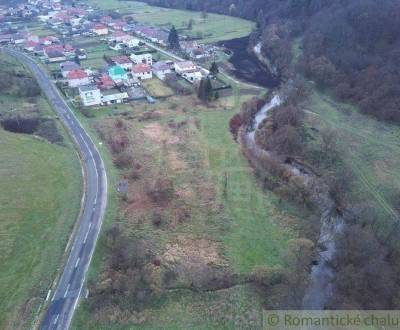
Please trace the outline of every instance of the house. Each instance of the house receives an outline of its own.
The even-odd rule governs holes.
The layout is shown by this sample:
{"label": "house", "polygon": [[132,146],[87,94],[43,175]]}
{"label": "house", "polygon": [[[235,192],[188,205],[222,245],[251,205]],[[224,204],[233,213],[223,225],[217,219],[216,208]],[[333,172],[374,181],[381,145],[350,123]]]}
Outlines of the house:
{"label": "house", "polygon": [[111,58],[112,62],[116,65],[121,67],[126,70],[129,71],[132,69],[133,65],[132,61],[126,56],[124,55],[120,56],[116,56]]}
{"label": "house", "polygon": [[153,63],[152,54],[148,53],[145,53],[141,54],[132,54],[130,57],[132,61],[136,64],[143,64],[152,65]]}
{"label": "house", "polygon": [[124,43],[127,40],[132,38],[133,37],[121,31],[117,31],[113,33],[112,34],[109,38],[109,41],[114,42],[120,43]]}
{"label": "house", "polygon": [[79,89],[79,94],[83,105],[86,106],[91,106],[100,105],[102,102],[102,95],[100,91],[96,86],[91,85],[87,85],[85,86],[80,86]]}
{"label": "house", "polygon": [[70,71],[67,75],[68,83],[69,87],[73,88],[85,85],[89,85],[90,83],[90,81],[87,73],[84,71],[80,69]]}
{"label": "house", "polygon": [[104,16],[100,18],[100,22],[103,24],[107,25],[111,23],[113,20],[111,16]]}
{"label": "house", "polygon": [[174,66],[175,68],[175,72],[191,83],[195,83],[201,81],[201,80],[203,76],[198,67],[191,61],[184,61],[180,62],[176,62]]}
{"label": "house", "polygon": [[25,38],[22,34],[18,33],[17,33],[13,35],[12,39],[14,44],[17,45],[23,44],[25,42]]}
{"label": "house", "polygon": [[80,68],[80,66],[75,62],[69,61],[65,61],[67,62],[60,63],[60,69],[63,77],[66,78],[69,73],[70,72],[74,70],[79,70]]}
{"label": "house", "polygon": [[107,26],[99,23],[100,24],[95,24],[92,30],[92,32],[99,36],[104,35],[108,35],[109,31]]}
{"label": "house", "polygon": [[191,71],[183,73],[181,76],[189,82],[193,84],[201,81],[203,77],[202,73],[198,70],[193,70],[195,71]]}
{"label": "house", "polygon": [[44,47],[41,45],[37,45],[37,47],[36,45],[32,51],[35,56],[39,56],[43,57],[45,56],[44,51]]}
{"label": "house", "polygon": [[125,92],[121,92],[117,90],[110,90],[108,91],[103,93],[101,98],[102,104],[106,105],[123,103],[124,102],[128,101],[129,97],[127,93]]}
{"label": "house", "polygon": [[140,42],[140,40],[131,36],[128,36],[123,42],[123,44],[127,46],[129,48],[134,48],[139,46]]}
{"label": "house", "polygon": [[126,71],[120,66],[116,65],[109,68],[108,73],[110,77],[114,82],[118,84],[122,82],[123,80],[127,79]]}
{"label": "house", "polygon": [[140,80],[151,79],[152,77],[152,71],[150,65],[142,63],[141,64],[137,64],[133,66],[132,71],[133,75],[137,77]]}
{"label": "house", "polygon": [[44,50],[44,55],[46,56],[49,63],[53,63],[66,61],[66,56],[61,52],[57,50],[52,50],[48,51]]}
{"label": "house", "polygon": [[176,73],[182,75],[183,73],[190,72],[196,70],[197,70],[197,66],[191,61],[183,61],[179,62],[175,62],[174,66]]}
{"label": "house", "polygon": [[31,52],[34,51],[35,47],[39,45],[38,43],[31,41],[27,41],[25,44],[25,45],[24,49]]}
{"label": "house", "polygon": [[153,73],[161,80],[164,80],[166,77],[166,75],[172,73],[170,65],[165,61],[160,61],[154,64],[153,63],[152,69]]}
{"label": "house", "polygon": [[108,74],[104,74],[99,78],[97,80],[97,86],[102,90],[107,90],[111,89],[115,87],[115,83],[114,82]]}
{"label": "house", "polygon": [[7,43],[11,42],[12,38],[12,35],[10,34],[1,34],[0,37],[0,43]]}

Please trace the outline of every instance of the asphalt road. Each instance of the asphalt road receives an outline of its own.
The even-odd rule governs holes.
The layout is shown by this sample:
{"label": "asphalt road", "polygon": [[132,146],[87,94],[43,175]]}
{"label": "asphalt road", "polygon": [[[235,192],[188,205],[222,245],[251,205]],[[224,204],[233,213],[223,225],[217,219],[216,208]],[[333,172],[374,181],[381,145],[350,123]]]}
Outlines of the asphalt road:
{"label": "asphalt road", "polygon": [[7,53],[18,59],[28,66],[31,70],[55,111],[73,138],[79,151],[84,172],[84,197],[82,210],[78,221],[78,226],[71,241],[70,253],[56,287],[47,297],[50,301],[45,315],[41,322],[40,329],[59,329],[65,330],[69,328],[75,310],[79,300],[84,292],[85,277],[93,254],[104,216],[107,202],[107,178],[103,161],[94,143],[59,93],[57,89],[43,70],[35,61],[22,52],[12,49],[2,49]]}

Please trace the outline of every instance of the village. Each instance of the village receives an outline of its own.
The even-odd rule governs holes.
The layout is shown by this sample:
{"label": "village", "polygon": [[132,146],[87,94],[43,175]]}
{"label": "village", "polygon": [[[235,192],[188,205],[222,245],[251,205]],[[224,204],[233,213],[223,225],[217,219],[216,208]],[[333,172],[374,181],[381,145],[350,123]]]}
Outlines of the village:
{"label": "village", "polygon": [[[28,4],[22,5],[16,8],[4,8],[0,10],[0,44],[16,47],[39,59],[48,70],[58,87],[72,104],[78,107],[91,107],[124,103],[140,100],[155,103],[157,99],[169,96],[168,90],[179,96],[197,92],[202,80],[212,82],[212,96],[218,98],[218,91],[231,88],[228,84],[217,77],[218,69],[214,67],[214,72],[209,72],[210,65],[215,59],[219,50],[216,45],[204,45],[184,35],[178,36],[174,27],[170,29],[141,24],[128,17],[121,16],[115,13],[107,13],[97,10],[86,4],[75,5],[65,5],[59,0],[30,0]],[[179,47],[171,47],[171,38],[176,38]],[[28,19],[30,27],[25,23]]]}

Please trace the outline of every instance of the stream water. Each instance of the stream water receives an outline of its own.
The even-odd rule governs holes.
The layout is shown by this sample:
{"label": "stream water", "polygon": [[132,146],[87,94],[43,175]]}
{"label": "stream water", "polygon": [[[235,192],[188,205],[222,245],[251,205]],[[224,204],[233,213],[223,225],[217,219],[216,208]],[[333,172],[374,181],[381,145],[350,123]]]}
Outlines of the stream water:
{"label": "stream water", "polygon": [[[336,251],[336,239],[338,234],[343,230],[344,224],[344,218],[338,215],[334,203],[328,194],[323,194],[327,196],[319,197],[317,203],[322,211],[320,234],[317,247],[318,259],[317,263],[311,267],[310,282],[303,299],[303,304],[302,308],[306,310],[321,310],[325,309],[329,300],[334,292],[333,281],[335,277],[335,271],[332,264]],[[253,151],[260,154],[268,152],[258,146],[255,140],[255,135],[259,126],[268,116],[268,112],[282,103],[282,97],[276,93],[256,114],[251,127],[246,136],[247,143],[251,144]],[[301,175],[302,171],[297,166],[290,169],[296,175]]]}

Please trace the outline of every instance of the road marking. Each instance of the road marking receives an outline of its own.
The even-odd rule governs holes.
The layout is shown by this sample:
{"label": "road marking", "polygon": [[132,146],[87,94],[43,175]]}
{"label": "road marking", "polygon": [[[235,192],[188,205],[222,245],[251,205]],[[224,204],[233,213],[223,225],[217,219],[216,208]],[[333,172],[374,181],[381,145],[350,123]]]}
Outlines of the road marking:
{"label": "road marking", "polygon": [[88,237],[89,231],[88,231],[85,236],[83,243],[86,244],[86,243]]}
{"label": "road marking", "polygon": [[47,302],[51,294],[51,288],[48,292],[47,297],[46,295],[46,300]]}
{"label": "road marking", "polygon": [[57,314],[55,319],[53,323],[53,324],[57,324],[58,318],[59,318],[59,314]]}
{"label": "road marking", "polygon": [[68,284],[66,290],[64,294],[64,298],[66,298],[66,296],[67,296],[70,285],[71,284]]}
{"label": "road marking", "polygon": [[79,256],[75,264],[75,268],[77,268],[80,260]]}

